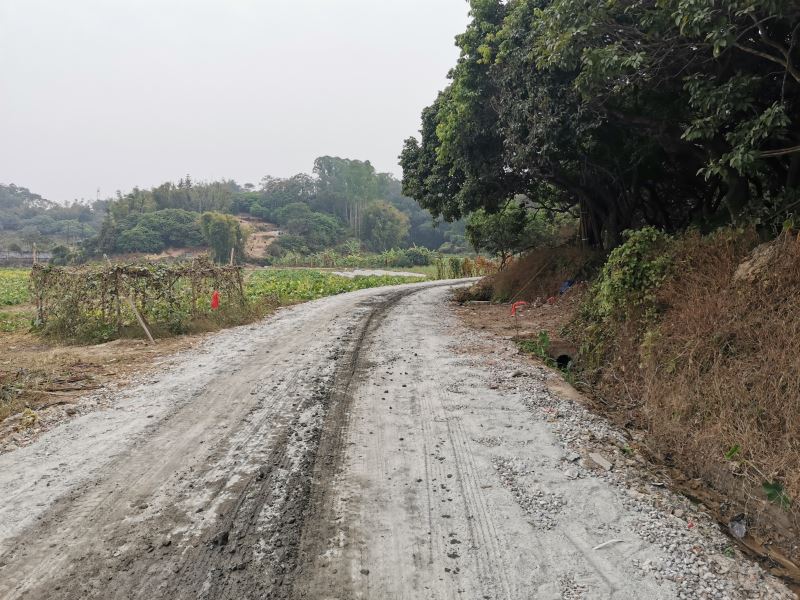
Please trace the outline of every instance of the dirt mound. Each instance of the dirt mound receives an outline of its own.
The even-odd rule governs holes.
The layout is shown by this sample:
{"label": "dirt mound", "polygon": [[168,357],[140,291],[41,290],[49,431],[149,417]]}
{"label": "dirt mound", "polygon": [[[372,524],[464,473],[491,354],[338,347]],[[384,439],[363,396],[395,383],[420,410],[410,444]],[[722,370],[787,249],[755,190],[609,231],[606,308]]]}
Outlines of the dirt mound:
{"label": "dirt mound", "polygon": [[237,215],[237,219],[244,230],[248,232],[245,249],[246,256],[252,259],[262,259],[267,256],[269,246],[280,236],[280,232],[275,224],[269,223],[249,215]]}
{"label": "dirt mound", "polygon": [[768,273],[773,264],[779,260],[782,250],[782,244],[778,244],[774,242],[769,242],[758,246],[752,251],[744,261],[740,263],[735,272],[733,278],[736,283],[754,283]]}

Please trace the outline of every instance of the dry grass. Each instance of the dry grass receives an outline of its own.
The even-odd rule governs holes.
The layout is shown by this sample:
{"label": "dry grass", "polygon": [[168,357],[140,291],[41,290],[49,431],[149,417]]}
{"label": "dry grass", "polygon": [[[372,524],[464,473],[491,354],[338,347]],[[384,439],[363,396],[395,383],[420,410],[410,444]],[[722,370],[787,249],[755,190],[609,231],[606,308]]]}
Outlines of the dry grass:
{"label": "dry grass", "polygon": [[[784,237],[772,243],[779,247],[768,267],[756,275],[753,283],[734,280],[734,274],[752,238],[732,240],[719,236],[704,241],[694,236],[683,242],[684,263],[678,276],[668,282],[658,296],[669,307],[642,360],[643,416],[654,443],[663,452],[672,452],[714,486],[730,489],[755,514],[771,507],[763,502],[762,483],[778,481],[796,504],[793,517],[797,527],[797,505],[800,500],[800,244],[795,237]],[[741,448],[730,460],[724,454],[737,447]]]}
{"label": "dry grass", "polygon": [[[645,444],[652,454],[724,495],[728,500],[721,516],[724,520],[744,511],[757,534],[778,544],[797,560],[800,549],[795,545],[800,531],[800,277],[800,243],[796,237],[782,237],[774,242],[767,261],[747,281],[734,277],[738,267],[759,242],[755,234],[722,231],[708,237],[687,234],[674,243],[672,274],[657,291],[658,317],[655,321],[633,317],[604,331],[608,351],[601,369],[593,375],[593,393],[606,402],[605,408],[619,423],[646,430]],[[778,483],[786,495],[769,500],[763,489],[764,483]]]}
{"label": "dry grass", "polygon": [[[779,548],[796,562],[800,559],[800,316],[800,238],[786,235],[763,247],[755,233],[723,230],[706,237],[690,232],[670,243],[671,272],[656,291],[655,314],[633,306],[626,316],[600,324],[593,332],[579,314],[576,303],[558,300],[559,323],[544,319],[555,306],[534,304],[521,323],[524,331],[540,328],[555,333],[554,329],[570,318],[571,341],[581,346],[584,369],[577,378],[589,381],[587,391],[596,401],[595,407],[620,424],[642,432],[642,449],[659,461],[678,470],[695,496],[720,498],[715,512],[723,522],[742,512],[747,515],[751,533]],[[536,301],[553,295],[562,281],[588,271],[597,264],[593,256],[560,249],[561,254],[534,252],[482,285],[479,292],[487,299]],[[754,255],[761,257],[747,277],[735,276],[741,264]],[[763,484],[779,484],[784,496],[768,498]],[[592,302],[593,294],[585,294],[584,302]]]}
{"label": "dry grass", "polygon": [[71,404],[88,391],[101,387],[112,381],[119,382],[126,380],[132,373],[145,371],[156,366],[156,359],[189,347],[198,342],[203,336],[186,336],[159,340],[155,347],[142,340],[123,339],[97,345],[83,346],[65,346],[45,340],[34,334],[23,331],[10,332],[0,332],[0,343],[4,349],[0,356],[0,424],[9,416],[28,408],[38,412],[53,405]]}
{"label": "dry grass", "polygon": [[523,301],[532,302],[540,302],[557,295],[560,287],[567,280],[581,281],[589,278],[600,259],[600,254],[584,249],[565,246],[556,248],[543,248],[532,251],[513,261],[503,270],[481,281],[459,297],[458,300],[492,300],[496,302]]}

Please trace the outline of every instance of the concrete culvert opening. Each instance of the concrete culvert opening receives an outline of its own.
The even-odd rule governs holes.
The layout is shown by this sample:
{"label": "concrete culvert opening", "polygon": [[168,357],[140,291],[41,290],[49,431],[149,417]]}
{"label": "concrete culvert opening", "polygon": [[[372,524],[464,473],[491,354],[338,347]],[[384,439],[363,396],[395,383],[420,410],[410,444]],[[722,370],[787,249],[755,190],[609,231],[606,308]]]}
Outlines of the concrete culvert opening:
{"label": "concrete culvert opening", "polygon": [[554,361],[557,368],[561,370],[564,370],[570,367],[577,352],[577,348],[572,344],[566,341],[558,339],[552,340],[548,349],[548,356]]}

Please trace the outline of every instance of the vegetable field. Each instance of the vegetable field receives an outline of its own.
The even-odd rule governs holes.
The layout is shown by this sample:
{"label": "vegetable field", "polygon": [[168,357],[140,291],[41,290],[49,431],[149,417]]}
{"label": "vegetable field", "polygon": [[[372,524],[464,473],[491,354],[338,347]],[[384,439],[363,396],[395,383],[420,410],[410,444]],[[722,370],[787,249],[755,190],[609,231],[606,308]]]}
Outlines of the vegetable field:
{"label": "vegetable field", "polygon": [[29,300],[28,282],[29,280],[29,270],[25,269],[0,269],[0,306],[9,306],[21,304]]}
{"label": "vegetable field", "polygon": [[360,276],[353,278],[311,270],[297,269],[299,270],[261,270],[252,272],[246,280],[245,287],[245,295],[249,300],[257,302],[268,299],[278,304],[288,304],[317,299],[323,297],[367,288],[406,283],[417,280],[401,276]]}

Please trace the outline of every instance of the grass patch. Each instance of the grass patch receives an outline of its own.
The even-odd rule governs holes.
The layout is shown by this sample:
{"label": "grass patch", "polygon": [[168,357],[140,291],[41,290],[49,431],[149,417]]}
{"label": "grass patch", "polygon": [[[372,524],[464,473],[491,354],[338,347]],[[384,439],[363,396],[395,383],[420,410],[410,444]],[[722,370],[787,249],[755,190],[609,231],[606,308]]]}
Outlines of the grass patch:
{"label": "grass patch", "polygon": [[29,280],[30,270],[26,269],[10,269],[0,268],[0,306],[12,306],[22,304],[30,300],[28,284]]}
{"label": "grass patch", "polygon": [[576,382],[572,361],[570,360],[562,364],[554,358],[551,352],[551,342],[550,337],[547,331],[543,330],[533,339],[517,339],[516,343],[522,352],[536,356],[550,368],[558,370],[569,384],[574,386]]}
{"label": "grass patch", "polygon": [[16,310],[14,311],[0,311],[0,332],[8,333],[12,333],[30,328],[33,315],[32,311],[24,311]]}

